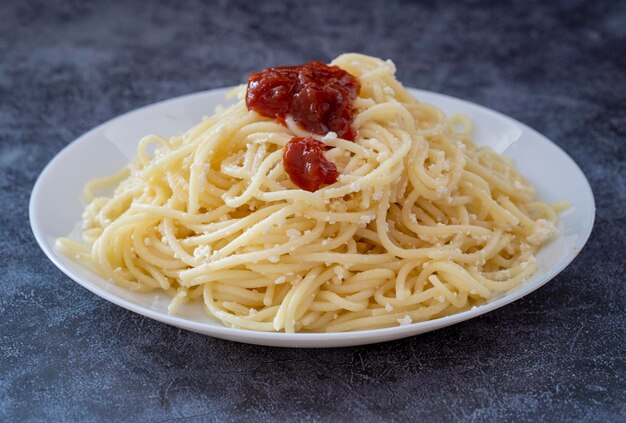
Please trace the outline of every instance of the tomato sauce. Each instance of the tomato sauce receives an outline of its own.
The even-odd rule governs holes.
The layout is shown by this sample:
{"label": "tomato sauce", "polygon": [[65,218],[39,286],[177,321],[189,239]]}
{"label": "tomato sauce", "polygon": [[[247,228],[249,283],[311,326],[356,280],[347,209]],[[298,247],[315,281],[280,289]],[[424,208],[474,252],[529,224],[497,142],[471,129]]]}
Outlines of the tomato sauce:
{"label": "tomato sauce", "polygon": [[264,116],[274,118],[283,124],[287,116],[291,116],[296,123],[304,129],[312,133],[322,135],[332,131],[339,137],[354,141],[357,131],[351,126],[353,119],[352,107],[360,89],[360,84],[354,76],[336,66],[329,66],[320,62],[310,62],[303,65],[269,68],[250,74],[247,87],[246,104],[249,110],[254,110]]}
{"label": "tomato sauce", "polygon": [[335,165],[324,157],[325,144],[311,137],[293,137],[285,146],[283,150],[283,163],[285,170],[294,184],[303,189],[312,192],[318,190],[322,184],[331,184],[337,181],[339,173]]}

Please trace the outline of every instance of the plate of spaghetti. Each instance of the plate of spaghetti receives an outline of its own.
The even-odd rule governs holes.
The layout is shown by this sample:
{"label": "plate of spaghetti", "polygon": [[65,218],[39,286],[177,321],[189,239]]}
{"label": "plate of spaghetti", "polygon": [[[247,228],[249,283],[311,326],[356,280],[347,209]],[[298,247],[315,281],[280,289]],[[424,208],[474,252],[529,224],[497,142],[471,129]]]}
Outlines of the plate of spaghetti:
{"label": "plate of spaghetti", "polygon": [[394,62],[349,52],[326,64],[318,62],[271,68],[251,73],[246,85],[197,93],[157,103],[128,113],[96,127],[63,149],[45,168],[34,186],[30,203],[30,222],[38,243],[51,261],[72,279],[108,301],[161,322],[219,338],[264,345],[299,347],[334,347],[380,342],[415,335],[470,319],[519,299],[552,279],[576,257],[591,234],[595,213],[593,194],[583,173],[569,156],[548,139],[523,124],[489,109],[449,96],[404,87],[396,78]]}

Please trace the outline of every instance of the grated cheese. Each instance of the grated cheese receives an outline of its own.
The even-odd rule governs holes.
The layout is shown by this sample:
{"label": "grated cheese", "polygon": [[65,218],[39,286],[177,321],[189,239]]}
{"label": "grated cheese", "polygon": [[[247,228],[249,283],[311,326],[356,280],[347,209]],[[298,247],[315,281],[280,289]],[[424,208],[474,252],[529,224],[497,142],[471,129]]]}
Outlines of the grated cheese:
{"label": "grated cheese", "polygon": [[326,141],[335,139],[337,138],[337,134],[334,132],[331,131],[322,137],[322,141]]}
{"label": "grated cheese", "polygon": [[288,238],[292,240],[301,236],[301,232],[299,230],[295,229],[288,229],[286,232]]}
{"label": "grated cheese", "polygon": [[333,270],[334,270],[334,272],[337,276],[339,280],[342,280],[344,277],[344,269],[340,266],[335,266]]}
{"label": "grated cheese", "polygon": [[402,318],[397,320],[401,327],[402,326],[407,325],[412,323],[412,318],[408,315],[406,315]]}
{"label": "grated cheese", "polygon": [[201,245],[195,248],[193,253],[194,257],[199,259],[202,258],[208,259],[211,257],[212,253],[212,247],[209,245]]}
{"label": "grated cheese", "polygon": [[539,219],[536,223],[531,234],[527,238],[528,242],[532,244],[537,245],[541,244],[553,237],[557,232],[557,230],[553,223],[545,219]]}

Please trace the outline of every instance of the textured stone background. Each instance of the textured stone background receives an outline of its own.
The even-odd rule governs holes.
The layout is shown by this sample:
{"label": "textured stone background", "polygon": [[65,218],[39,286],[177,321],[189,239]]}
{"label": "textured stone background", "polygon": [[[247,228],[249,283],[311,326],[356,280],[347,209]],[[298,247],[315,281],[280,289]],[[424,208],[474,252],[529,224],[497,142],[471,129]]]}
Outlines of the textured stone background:
{"label": "textured stone background", "polygon": [[[24,2],[0,1],[0,333],[0,420],[137,421],[283,419],[308,421],[335,419],[377,421],[393,417],[398,420],[476,421],[535,420],[622,421],[626,414],[626,294],[625,287],[626,191],[626,3],[617,1],[521,2],[514,4],[385,1],[353,3],[341,1],[238,3],[162,2]],[[329,59],[344,51],[359,51],[395,60],[403,83],[464,98],[516,117],[554,140],[577,161],[591,182],[598,206],[596,226],[587,246],[572,265],[542,289],[509,306],[472,321],[410,339],[373,346],[326,350],[275,349],[233,343],[182,331],[133,314],[96,297],[60,273],[40,252],[30,231],[27,213],[29,194],[38,174],[61,148],[87,130],[119,114],[168,97],[243,82],[247,73],[265,66]]]}

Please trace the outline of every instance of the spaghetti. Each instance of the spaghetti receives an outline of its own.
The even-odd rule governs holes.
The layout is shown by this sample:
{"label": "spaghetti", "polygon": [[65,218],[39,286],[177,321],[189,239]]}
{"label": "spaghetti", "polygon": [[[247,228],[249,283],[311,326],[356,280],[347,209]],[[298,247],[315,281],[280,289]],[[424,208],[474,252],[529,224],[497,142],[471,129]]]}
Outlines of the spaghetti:
{"label": "spaghetti", "polygon": [[[311,134],[287,116],[281,123],[246,108],[246,87],[237,87],[238,104],[220,110],[183,134],[167,139],[150,135],[139,142],[137,158],[115,176],[90,183],[84,190],[88,204],[83,215],[83,241],[59,238],[57,248],[117,284],[135,291],[163,290],[171,294],[170,313],[190,302],[202,301],[209,315],[228,326],[261,331],[352,331],[393,326],[435,318],[465,310],[519,284],[536,272],[535,252],[556,233],[557,207],[536,201],[534,189],[507,160],[487,148],[477,148],[471,140],[472,123],[463,116],[447,117],[433,106],[416,101],[396,79],[392,62],[357,54],[344,54],[331,63],[357,78],[360,89],[353,103],[355,141],[338,137],[336,133]],[[336,182],[309,190],[299,189],[284,170],[283,149],[295,137],[309,137],[324,144],[323,158],[335,165],[339,174]],[[106,186],[117,186],[111,197],[96,197],[95,192]]]}

